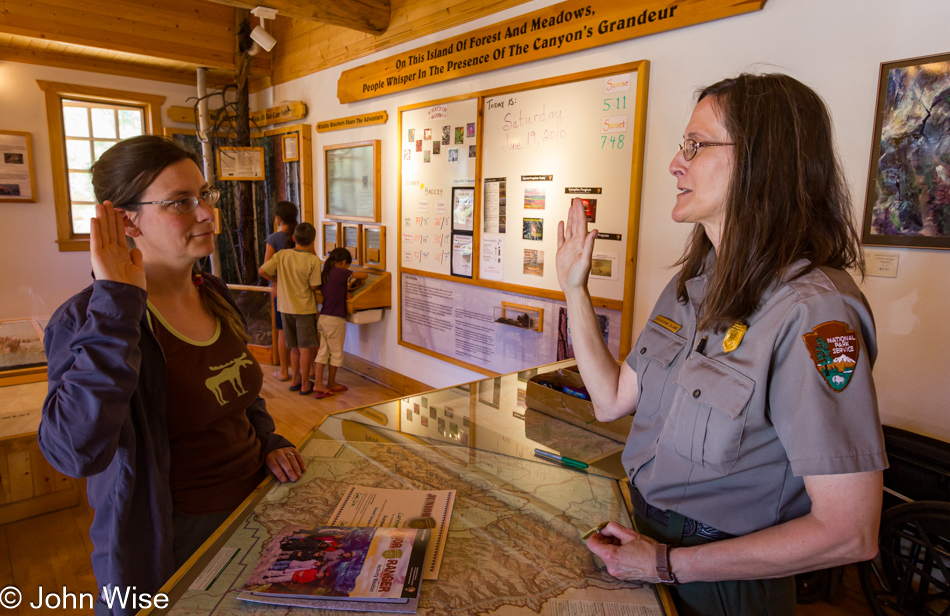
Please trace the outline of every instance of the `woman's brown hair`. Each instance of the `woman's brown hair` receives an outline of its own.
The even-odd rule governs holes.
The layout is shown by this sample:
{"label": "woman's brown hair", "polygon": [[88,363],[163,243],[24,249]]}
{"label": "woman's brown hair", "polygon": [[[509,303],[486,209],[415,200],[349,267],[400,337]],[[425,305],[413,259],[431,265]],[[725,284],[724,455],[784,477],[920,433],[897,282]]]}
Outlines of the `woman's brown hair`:
{"label": "woman's brown hair", "polygon": [[[113,206],[131,212],[138,212],[142,206],[137,204],[144,192],[165,168],[183,160],[190,160],[201,169],[197,155],[181,147],[170,139],[153,135],[144,135],[121,141],[105,152],[92,166],[92,182],[97,201],[101,203],[107,200],[112,202]],[[203,305],[231,331],[245,342],[249,341],[243,318],[231,305],[228,300],[205,284],[196,282]],[[193,268],[193,279],[200,282],[202,273],[196,262]]]}
{"label": "woman's brown hair", "polygon": [[[834,149],[830,116],[824,102],[813,90],[791,77],[780,74],[742,74],[704,88],[698,93],[698,101],[710,97],[734,145],[734,169],[724,207],[724,222],[714,270],[710,276],[697,328],[721,331],[737,321],[746,321],[759,307],[763,295],[797,259],[808,259],[809,265],[797,275],[802,275],[820,266],[864,269],[857,233],[851,218],[850,195]],[[677,265],[683,265],[676,284],[679,301],[687,301],[686,281],[704,272],[706,260],[712,245],[702,226],[697,224]]]}

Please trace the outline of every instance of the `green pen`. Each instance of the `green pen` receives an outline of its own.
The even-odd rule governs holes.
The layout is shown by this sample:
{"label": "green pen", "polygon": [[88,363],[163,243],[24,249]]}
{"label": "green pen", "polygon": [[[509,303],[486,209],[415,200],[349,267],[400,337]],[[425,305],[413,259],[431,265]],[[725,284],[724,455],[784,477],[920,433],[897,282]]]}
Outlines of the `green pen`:
{"label": "green pen", "polygon": [[565,466],[576,469],[581,470],[587,469],[589,465],[581,461],[566,457],[557,455],[556,454],[538,449],[535,449],[534,452],[536,456],[552,461],[557,462]]}

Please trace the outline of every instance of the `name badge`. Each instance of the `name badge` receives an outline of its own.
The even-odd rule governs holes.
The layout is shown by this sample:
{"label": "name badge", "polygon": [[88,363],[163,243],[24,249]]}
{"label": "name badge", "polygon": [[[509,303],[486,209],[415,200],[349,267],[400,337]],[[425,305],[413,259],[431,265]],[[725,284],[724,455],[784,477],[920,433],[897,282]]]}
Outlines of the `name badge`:
{"label": "name badge", "polygon": [[657,315],[652,321],[673,333],[677,333],[681,329],[682,325],[675,322],[670,319],[665,317],[661,315]]}

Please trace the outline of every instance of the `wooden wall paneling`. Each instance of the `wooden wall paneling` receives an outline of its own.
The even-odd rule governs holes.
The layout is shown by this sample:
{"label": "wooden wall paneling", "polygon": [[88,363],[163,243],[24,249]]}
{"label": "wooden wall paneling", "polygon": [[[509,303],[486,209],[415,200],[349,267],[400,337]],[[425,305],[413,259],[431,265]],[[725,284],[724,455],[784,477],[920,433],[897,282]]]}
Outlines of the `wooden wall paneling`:
{"label": "wooden wall paneling", "polygon": [[34,497],[33,485],[29,451],[17,451],[7,454],[8,475],[11,488],[11,502],[16,502],[25,500]]}
{"label": "wooden wall paneling", "polygon": [[12,498],[11,484],[9,480],[9,468],[2,444],[0,444],[0,505],[4,505],[11,502]]}
{"label": "wooden wall paneling", "polygon": [[62,482],[58,482],[53,468],[48,464],[38,447],[30,451],[30,464],[32,469],[33,495],[40,496],[55,492]]}

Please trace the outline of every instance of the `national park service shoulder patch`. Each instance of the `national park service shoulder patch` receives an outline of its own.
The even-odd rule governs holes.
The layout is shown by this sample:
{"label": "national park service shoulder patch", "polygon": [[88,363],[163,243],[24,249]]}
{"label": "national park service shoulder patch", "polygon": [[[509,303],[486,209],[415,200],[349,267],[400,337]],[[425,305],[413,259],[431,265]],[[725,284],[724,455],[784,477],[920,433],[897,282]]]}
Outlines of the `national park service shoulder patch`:
{"label": "national park service shoulder patch", "polygon": [[839,393],[845,389],[849,383],[860,357],[860,344],[856,333],[848,328],[847,324],[837,321],[829,321],[814,327],[812,331],[803,336],[804,343],[818,372],[833,391]]}

